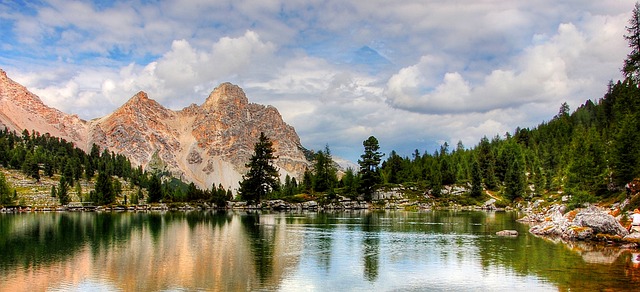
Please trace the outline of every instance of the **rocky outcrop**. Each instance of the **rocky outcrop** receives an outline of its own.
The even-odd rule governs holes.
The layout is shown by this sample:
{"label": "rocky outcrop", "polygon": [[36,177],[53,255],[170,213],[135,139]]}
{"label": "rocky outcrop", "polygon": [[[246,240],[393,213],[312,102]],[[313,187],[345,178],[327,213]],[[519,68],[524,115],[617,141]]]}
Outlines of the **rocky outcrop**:
{"label": "rocky outcrop", "polygon": [[66,139],[87,152],[93,144],[127,156],[134,164],[156,169],[161,165],[163,169],[184,180],[192,182],[202,188],[209,188],[214,184],[233,190],[237,188],[259,136],[262,131],[271,139],[278,158],[275,163],[282,177],[288,175],[299,178],[309,165],[298,136],[293,127],[285,123],[275,107],[250,103],[241,87],[225,82],[214,89],[201,106],[193,105],[178,111],[168,110],[142,92],[137,93],[126,103],[109,115],[87,122],[74,115],[68,115],[45,105],[38,97],[19,84],[8,78],[5,72],[0,70],[0,125],[19,132],[25,129]]}
{"label": "rocky outcrop", "polygon": [[554,205],[544,213],[530,214],[518,221],[536,224],[528,230],[534,234],[542,236],[559,237],[565,240],[573,241],[576,240],[589,240],[594,239],[598,235],[603,235],[616,236],[620,238],[628,235],[628,231],[611,215],[605,211],[593,206],[582,209],[574,210],[564,213],[566,207],[559,205]]}

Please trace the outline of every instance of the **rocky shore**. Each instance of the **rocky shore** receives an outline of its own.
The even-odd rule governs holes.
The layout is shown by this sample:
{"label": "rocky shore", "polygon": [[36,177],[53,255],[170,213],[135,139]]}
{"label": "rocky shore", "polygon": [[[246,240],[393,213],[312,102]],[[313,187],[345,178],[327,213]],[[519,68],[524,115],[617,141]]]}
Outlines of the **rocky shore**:
{"label": "rocky shore", "polygon": [[527,215],[517,221],[533,225],[528,231],[532,234],[551,239],[558,239],[566,242],[585,241],[596,241],[610,243],[618,243],[632,247],[638,247],[640,242],[640,233],[629,233],[627,229],[621,224],[623,217],[617,210],[613,211],[596,206],[592,206],[568,211],[566,205],[555,204],[546,208],[535,211],[528,210]]}

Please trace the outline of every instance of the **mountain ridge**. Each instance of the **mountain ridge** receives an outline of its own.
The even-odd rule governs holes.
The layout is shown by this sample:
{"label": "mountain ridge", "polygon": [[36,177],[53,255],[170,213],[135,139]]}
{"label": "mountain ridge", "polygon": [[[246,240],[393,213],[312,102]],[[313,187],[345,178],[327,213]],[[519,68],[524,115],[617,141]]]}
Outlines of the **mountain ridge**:
{"label": "mountain ridge", "polygon": [[273,142],[278,158],[275,163],[282,176],[300,177],[309,164],[303,153],[303,147],[294,128],[283,121],[282,117],[275,107],[251,103],[240,87],[227,82],[221,84],[213,90],[201,105],[194,104],[177,111],[166,108],[142,91],[135,94],[125,103],[108,115],[88,121],[82,120],[78,116],[64,113],[43,103],[40,98],[25,87],[12,80],[0,68],[0,126],[17,131],[27,130],[50,134],[74,143],[86,152],[95,144],[110,151],[127,156],[133,164],[147,167],[155,153],[167,166],[169,171],[178,178],[192,182],[202,188],[209,188],[213,185],[222,185],[228,189],[237,189],[260,132],[264,132]]}

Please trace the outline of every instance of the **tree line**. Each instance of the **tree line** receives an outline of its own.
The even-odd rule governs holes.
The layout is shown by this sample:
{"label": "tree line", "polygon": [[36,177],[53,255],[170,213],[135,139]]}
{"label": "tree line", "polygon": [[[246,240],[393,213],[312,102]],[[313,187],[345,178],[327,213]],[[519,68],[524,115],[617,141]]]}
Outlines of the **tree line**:
{"label": "tree line", "polygon": [[[71,199],[70,192],[75,192],[80,200],[98,205],[151,203],[160,202],[210,202],[222,207],[231,196],[231,191],[219,185],[207,190],[201,190],[192,183],[187,184],[173,177],[168,173],[143,170],[142,166],[134,167],[126,156],[112,152],[107,149],[101,150],[95,143],[88,154],[67,140],[51,136],[47,133],[42,135],[36,131],[23,130],[21,135],[4,127],[0,132],[0,166],[21,171],[37,183],[44,177],[58,179],[58,184],[52,186],[50,193],[52,197],[56,197],[61,205],[67,205]],[[0,205],[12,205],[17,203],[17,192],[15,188],[11,188],[4,175],[0,172]],[[127,197],[123,190],[124,181],[135,191]],[[94,188],[83,195],[83,184],[94,183]]]}

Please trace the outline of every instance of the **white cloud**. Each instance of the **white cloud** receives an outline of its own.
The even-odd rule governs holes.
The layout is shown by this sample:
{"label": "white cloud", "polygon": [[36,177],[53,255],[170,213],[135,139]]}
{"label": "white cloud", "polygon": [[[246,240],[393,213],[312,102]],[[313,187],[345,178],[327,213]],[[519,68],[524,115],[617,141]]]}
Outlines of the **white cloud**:
{"label": "white cloud", "polygon": [[[574,108],[587,99],[601,98],[608,80],[619,78],[619,69],[628,50],[623,36],[634,1],[472,1],[464,2],[412,0],[397,2],[375,1],[237,1],[169,0],[102,3],[99,7],[88,2],[52,0],[44,4],[30,3],[28,12],[11,3],[0,3],[0,18],[11,30],[3,31],[0,64],[11,76],[39,95],[45,102],[66,112],[77,113],[87,120],[107,114],[141,90],[167,107],[178,109],[192,103],[202,103],[210,91],[221,82],[230,81],[242,86],[251,101],[276,106],[286,121],[296,128],[305,146],[318,150],[328,143],[335,154],[357,160],[364,139],[371,135],[378,137],[385,152],[396,149],[401,155],[409,155],[413,149],[432,152],[443,140],[454,146],[459,139],[467,146],[474,146],[482,136],[502,135],[518,126],[529,127],[551,118],[562,102],[567,101]],[[372,70],[345,63],[345,57],[364,46],[371,47],[390,61],[388,66]]]}
{"label": "white cloud", "polygon": [[[524,49],[520,55],[516,56],[503,68],[495,68],[474,85],[463,77],[466,72],[446,72],[439,83],[434,84],[434,72],[442,71],[442,64],[433,64],[431,56],[423,57],[418,64],[401,69],[389,79],[385,93],[390,105],[401,109],[430,114],[449,113],[486,112],[496,109],[516,108],[533,103],[561,103],[563,98],[570,98],[582,90],[585,85],[595,82],[605,85],[605,80],[615,75],[615,68],[602,52],[614,49],[617,53],[608,55],[621,56],[624,49],[620,42],[605,43],[590,36],[592,26],[581,29],[568,22],[560,25],[552,37],[541,41],[540,36],[535,36],[533,46]],[[613,29],[607,34],[623,34],[623,28]],[[603,71],[592,71],[589,65],[594,65],[598,68],[609,67]],[[607,19],[595,18],[594,22],[599,22],[606,26]],[[599,96],[592,96],[588,98],[599,98]],[[594,54],[599,59],[593,59]]]}

